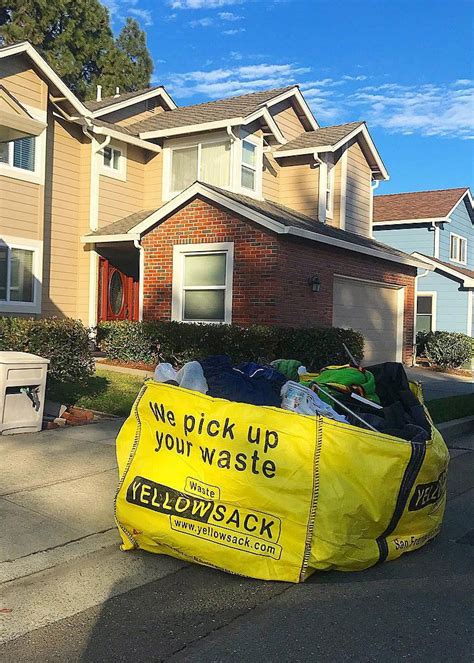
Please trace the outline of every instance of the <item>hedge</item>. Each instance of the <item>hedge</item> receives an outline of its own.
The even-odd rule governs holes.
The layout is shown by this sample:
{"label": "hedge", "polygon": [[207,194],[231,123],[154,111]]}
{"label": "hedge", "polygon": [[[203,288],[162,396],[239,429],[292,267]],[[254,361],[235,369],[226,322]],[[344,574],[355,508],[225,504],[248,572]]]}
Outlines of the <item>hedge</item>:
{"label": "hedge", "polygon": [[53,382],[83,381],[92,374],[94,365],[88,331],[81,322],[71,319],[47,318],[39,319],[4,317],[0,319],[0,350],[29,352],[50,359],[48,374],[48,379]]}
{"label": "hedge", "polygon": [[474,347],[472,338],[465,334],[445,331],[438,331],[434,332],[418,332],[416,339],[417,351],[417,356],[425,356],[432,363],[442,368],[458,368],[471,359]]}
{"label": "hedge", "polygon": [[334,328],[293,328],[269,326],[252,326],[196,324],[173,322],[139,322],[120,321],[99,323],[98,328],[98,345],[109,359],[125,362],[140,362],[154,364],[161,360],[177,364],[215,354],[228,354],[236,364],[247,359],[264,363],[277,358],[299,359],[309,370],[317,370],[329,364],[343,364],[349,361],[343,347],[344,342],[357,360],[362,359],[364,342],[361,334],[353,330]]}

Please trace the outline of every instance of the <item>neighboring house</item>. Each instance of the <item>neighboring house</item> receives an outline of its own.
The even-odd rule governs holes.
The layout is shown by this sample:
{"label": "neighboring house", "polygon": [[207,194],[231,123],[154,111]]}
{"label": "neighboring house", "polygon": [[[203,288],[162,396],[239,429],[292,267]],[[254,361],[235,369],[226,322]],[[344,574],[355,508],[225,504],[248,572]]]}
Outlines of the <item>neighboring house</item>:
{"label": "neighboring house", "polygon": [[470,189],[464,188],[375,196],[374,201],[374,235],[381,241],[426,261],[428,267],[433,271],[420,273],[417,280],[416,331],[430,331],[443,330],[464,333],[474,337],[473,307],[474,301],[474,215],[473,200]]}
{"label": "neighboring house", "polygon": [[426,263],[372,239],[372,182],[388,178],[385,168],[364,122],[320,128],[297,85],[179,108],[162,87],[81,103],[28,42],[0,48],[0,312],[10,314],[67,315],[94,327],[98,320],[151,319],[225,323],[354,327],[366,336],[366,361],[411,359],[413,343],[413,308],[417,268]]}

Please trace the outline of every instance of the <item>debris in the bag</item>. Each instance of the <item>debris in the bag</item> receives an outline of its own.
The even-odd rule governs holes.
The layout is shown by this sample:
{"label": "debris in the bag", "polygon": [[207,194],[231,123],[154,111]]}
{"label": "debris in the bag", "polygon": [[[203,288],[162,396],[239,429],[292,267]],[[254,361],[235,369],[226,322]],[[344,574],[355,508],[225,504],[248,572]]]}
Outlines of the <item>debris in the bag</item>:
{"label": "debris in the bag", "polygon": [[304,367],[300,361],[292,359],[279,359],[271,362],[271,366],[281,373],[289,380],[298,381],[299,375],[307,372],[306,367]]}
{"label": "debris in the bag", "polygon": [[366,405],[375,409],[382,410],[383,410],[383,407],[379,404],[369,400],[369,399],[365,398],[354,392],[352,393],[351,394],[351,398],[360,402]]}
{"label": "debris in the bag", "polygon": [[368,370],[361,368],[354,368],[348,365],[340,366],[328,366],[322,369],[319,375],[315,376],[313,381],[323,385],[330,391],[337,391],[341,393],[348,394],[354,392],[376,403],[381,403],[376,391],[376,385],[374,375]]}
{"label": "debris in the bag", "polygon": [[360,417],[355,413],[348,407],[342,403],[336,398],[331,394],[324,390],[321,386],[314,382],[312,386],[320,392],[327,397],[331,399],[340,407],[345,411],[352,416],[366,427],[372,431],[377,432],[377,429]]}
{"label": "debris in the bag", "polygon": [[296,382],[288,381],[283,386],[281,392],[282,399],[281,408],[294,411],[300,414],[311,415],[319,415],[327,417],[343,423],[347,423],[347,419],[343,415],[339,415],[332,407],[323,401],[310,389]]}
{"label": "debris in the bag", "polygon": [[345,343],[342,343],[344,349],[352,365],[357,368],[360,368],[360,365],[354,357]]}
{"label": "debris in the bag", "polygon": [[209,388],[208,395],[236,402],[247,403],[255,405],[280,406],[280,390],[287,378],[270,366],[263,367],[253,362],[242,364],[238,367],[234,367],[229,356],[225,355],[216,355],[204,358],[200,361]]}
{"label": "debris in the bag", "polygon": [[154,380],[157,382],[167,382],[171,380],[176,381],[177,372],[170,363],[162,362],[156,366],[154,374]]}
{"label": "debris in the bag", "polygon": [[176,381],[180,387],[206,394],[208,391],[208,385],[205,378],[201,364],[197,361],[189,361],[176,373]]}

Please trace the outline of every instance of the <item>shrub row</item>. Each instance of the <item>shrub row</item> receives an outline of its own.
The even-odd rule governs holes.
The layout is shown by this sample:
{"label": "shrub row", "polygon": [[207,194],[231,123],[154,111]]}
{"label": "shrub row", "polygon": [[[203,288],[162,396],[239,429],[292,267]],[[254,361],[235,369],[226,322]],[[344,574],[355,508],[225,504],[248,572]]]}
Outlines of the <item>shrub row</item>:
{"label": "shrub row", "polygon": [[80,322],[70,319],[49,318],[41,319],[2,317],[0,321],[0,350],[29,352],[50,359],[48,375],[49,380],[55,382],[81,381],[86,379],[93,372],[93,360],[87,328]]}
{"label": "shrub row", "polygon": [[458,368],[471,359],[473,355],[474,344],[472,338],[464,334],[444,331],[438,331],[434,332],[418,332],[416,340],[418,356],[425,356],[431,363],[443,368]]}
{"label": "shrub row", "polygon": [[348,359],[343,347],[344,342],[357,360],[362,359],[364,342],[361,334],[355,331],[336,328],[288,328],[269,326],[253,326],[192,324],[175,322],[138,322],[121,321],[100,323],[98,327],[98,343],[109,359],[129,362],[133,361],[154,364],[159,360],[180,363],[214,354],[228,354],[236,364],[247,359],[264,363],[277,358],[299,359],[309,370],[317,370],[326,365],[347,363]]}

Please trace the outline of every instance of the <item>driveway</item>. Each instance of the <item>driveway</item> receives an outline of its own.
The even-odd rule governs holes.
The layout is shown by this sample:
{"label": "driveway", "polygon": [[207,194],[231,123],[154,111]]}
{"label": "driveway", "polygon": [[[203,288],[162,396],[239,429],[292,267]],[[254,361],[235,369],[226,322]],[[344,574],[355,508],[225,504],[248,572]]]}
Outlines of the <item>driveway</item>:
{"label": "driveway", "polygon": [[426,369],[420,368],[407,368],[406,371],[410,380],[422,383],[424,397],[426,401],[441,398],[466,394],[474,394],[474,376],[468,377],[452,375],[445,373],[440,373]]}

